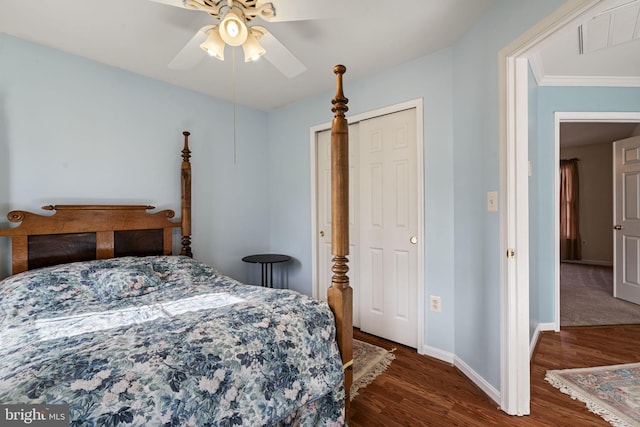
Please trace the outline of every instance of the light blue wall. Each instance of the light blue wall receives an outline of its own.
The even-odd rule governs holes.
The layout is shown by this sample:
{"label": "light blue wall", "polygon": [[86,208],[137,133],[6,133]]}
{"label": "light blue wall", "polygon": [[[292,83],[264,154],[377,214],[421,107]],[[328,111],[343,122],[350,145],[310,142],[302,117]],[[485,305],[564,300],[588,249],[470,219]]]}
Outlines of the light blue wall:
{"label": "light blue wall", "polygon": [[[36,209],[42,204],[80,201],[153,203],[160,207],[178,208],[179,190],[177,175],[182,129],[191,130],[194,168],[194,252],[226,273],[245,280],[248,268],[239,261],[244,254],[268,250],[290,254],[296,259],[289,271],[289,287],[311,294],[311,204],[309,127],[331,121],[331,91],[270,113],[238,107],[238,163],[233,165],[232,108],[228,103],[5,36],[0,36],[0,107],[0,124],[5,125],[0,133],[0,165],[9,167],[0,176],[1,215],[14,208]],[[350,98],[350,116],[417,98],[424,99],[425,229],[425,294],[442,296],[442,313],[425,312],[425,345],[453,354],[498,389],[500,382],[500,260],[498,215],[486,212],[486,192],[498,190],[498,51],[560,5],[562,0],[499,0],[455,46],[407,63],[365,80],[353,81],[345,74],[345,95]],[[335,77],[327,64],[327,80],[332,87]],[[0,241],[0,259],[6,259],[7,253]]]}
{"label": "light blue wall", "polygon": [[[486,192],[498,190],[498,51],[561,4],[560,0],[533,2],[523,1],[499,1],[479,23],[452,48],[390,70],[373,78],[352,82],[345,75],[345,94],[350,100],[350,115],[421,97],[425,103],[425,246],[425,295],[442,296],[443,313],[425,312],[425,345],[454,353],[498,389],[500,382],[500,267],[498,215],[486,213]],[[291,287],[311,293],[311,272],[310,151],[308,130],[310,126],[326,122],[332,93],[327,93],[270,114],[271,168],[271,245],[292,255],[299,261],[290,271]]]}
{"label": "light blue wall", "polygon": [[[411,62],[374,77],[355,82],[350,80],[348,64],[344,78],[345,96],[350,99],[348,116],[419,98],[424,99],[425,233],[425,295],[441,295],[443,309],[441,313],[426,312],[426,330],[427,344],[443,350],[453,352],[454,309],[453,298],[453,151],[451,50],[447,49]],[[269,123],[271,147],[271,246],[292,255],[298,262],[289,269],[291,288],[310,294],[312,290],[311,251],[311,196],[309,127],[329,122],[332,118],[330,99],[336,95],[334,90],[271,114]],[[335,79],[331,67],[327,67],[327,79],[333,86]]]}
{"label": "light blue wall", "polygon": [[538,168],[539,172],[536,177],[539,190],[537,208],[539,220],[538,232],[539,282],[539,315],[540,322],[554,322],[554,300],[555,296],[553,271],[554,267],[553,250],[554,239],[553,222],[554,173],[557,166],[554,163],[554,112],[640,112],[640,88],[575,87],[538,87]]}
{"label": "light blue wall", "polygon": [[455,284],[455,353],[496,389],[500,389],[500,265],[499,214],[486,212],[486,192],[499,190],[499,114],[498,83],[498,52],[507,45],[562,4],[562,1],[550,0],[546,1],[506,0],[496,2],[479,23],[456,44],[454,58],[454,138]]}
{"label": "light blue wall", "polygon": [[[176,210],[179,217],[182,130],[190,130],[193,155],[193,249],[196,256],[241,279],[247,274],[247,265],[241,262],[241,256],[269,248],[268,174],[267,114],[256,110],[238,107],[238,163],[233,163],[232,105],[215,99],[114,68],[0,34],[0,188],[0,217],[4,219],[9,209],[23,209],[38,212],[44,204],[87,203],[143,203]],[[8,256],[7,238],[0,238],[0,258],[6,267]]]}

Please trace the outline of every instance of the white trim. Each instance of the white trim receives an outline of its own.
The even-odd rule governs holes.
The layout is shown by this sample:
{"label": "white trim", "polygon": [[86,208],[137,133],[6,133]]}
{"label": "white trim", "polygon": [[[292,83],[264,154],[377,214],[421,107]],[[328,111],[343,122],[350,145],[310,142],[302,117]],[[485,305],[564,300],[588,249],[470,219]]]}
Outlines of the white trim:
{"label": "white trim", "polygon": [[[411,100],[372,110],[346,117],[349,124],[356,123],[361,121],[394,113],[415,108],[418,112],[423,110],[423,104],[424,102],[422,98],[417,98]],[[420,122],[423,122],[423,116],[418,117]],[[417,134],[423,134],[422,129],[419,129]],[[330,129],[330,121],[328,127],[321,129],[323,130]]]}
{"label": "white trim", "polygon": [[327,124],[312,126],[309,131],[310,137],[310,156],[311,208],[311,238],[312,282],[312,297],[319,300],[319,293],[317,251],[317,232],[318,228],[317,213],[317,182],[316,178],[317,174],[317,133],[331,128],[330,122],[327,128]]}
{"label": "white trim", "polygon": [[[520,88],[527,87],[526,91],[516,90],[516,98],[515,157],[515,168],[514,173],[515,183],[512,187],[515,192],[515,202],[516,216],[515,220],[516,234],[516,266],[517,288],[514,294],[516,300],[515,327],[517,331],[529,330],[530,321],[529,298],[523,298],[522,294],[529,295],[529,208],[528,141],[529,129],[527,125],[519,126],[518,124],[523,123],[527,124],[529,116],[528,99],[529,69],[527,58],[516,58],[516,85]],[[523,340],[515,346],[517,352],[516,360],[520,362],[529,357],[529,346]],[[525,370],[522,364],[517,370],[519,384],[528,384],[530,380],[530,366],[527,362]],[[530,400],[530,388],[526,387],[519,392],[526,396],[526,400]],[[527,404],[521,408],[517,415],[529,414],[529,408]]]}
{"label": "white trim", "polygon": [[[417,280],[418,284],[417,289],[417,348],[420,355],[424,350],[425,310],[425,268],[424,251],[425,239],[424,220],[425,216],[424,205],[424,181],[425,177],[424,166],[424,102],[422,98],[418,98],[370,111],[346,117],[349,124],[405,110],[416,109],[416,132],[417,150],[416,154],[417,188],[417,205],[418,209],[417,222],[417,238],[423,244],[417,245]],[[310,127],[311,197],[311,223],[312,265],[312,296],[318,299],[319,287],[317,280],[318,273],[317,252],[317,218],[316,214],[317,206],[317,184],[316,179],[317,169],[317,133],[331,128],[331,121]]]}
{"label": "white trim", "polygon": [[521,290],[528,287],[528,277],[523,277],[523,272],[528,270],[528,257],[520,256],[527,252],[523,244],[528,241],[528,200],[518,196],[516,189],[528,187],[528,162],[521,162],[528,150],[528,118],[519,110],[528,104],[528,78],[522,77],[523,67],[518,60],[527,58],[548,41],[558,31],[578,18],[585,19],[584,14],[597,7],[599,0],[570,0],[550,15],[499,52],[500,192],[504,196],[500,211],[500,244],[503,255],[507,248],[516,248],[516,258],[508,261],[501,255],[501,356],[501,386],[500,405],[502,410],[513,415],[524,415],[530,412],[530,378],[520,373],[529,371],[529,323],[521,321],[517,311],[523,307],[529,308],[529,294]]}
{"label": "white trim", "polygon": [[501,395],[499,391],[493,386],[485,380],[482,376],[477,373],[467,364],[461,359],[456,356],[454,358],[454,366],[457,368],[475,384],[490,398],[498,404],[500,404],[501,399]]}
{"label": "white trim", "polygon": [[[566,122],[606,122],[610,123],[623,122],[636,122],[640,123],[640,112],[555,112],[554,117],[554,165],[559,165],[560,159],[560,124]],[[560,255],[559,242],[560,238],[559,221],[559,205],[560,201],[559,186],[560,179],[559,174],[559,169],[557,166],[554,171],[554,200],[553,204],[554,214],[554,304],[555,326],[556,331],[560,331]],[[614,265],[611,261],[608,265]]]}
{"label": "white trim", "polygon": [[417,201],[418,207],[417,224],[419,240],[422,244],[418,245],[417,250],[418,267],[417,276],[418,285],[417,289],[418,309],[418,320],[417,331],[418,335],[417,348],[420,349],[424,347],[425,335],[425,288],[426,284],[425,277],[425,259],[424,259],[426,239],[425,234],[425,202],[424,197],[425,193],[424,182],[425,178],[424,163],[424,125],[423,120],[424,116],[423,99],[421,98],[415,101],[416,117],[416,137],[418,142],[417,147],[417,173],[418,177],[417,188]]}
{"label": "white trim", "polygon": [[541,332],[548,331],[556,331],[555,327],[555,323],[539,323],[536,328],[533,335],[530,346],[530,360],[533,358],[533,354],[537,345]]}
{"label": "white trim", "polygon": [[554,327],[554,323],[539,323],[538,328],[541,331],[539,332],[550,331],[555,331]]}
{"label": "white trim", "polygon": [[640,112],[555,112],[554,116],[556,123],[563,122],[602,122],[615,123],[636,122],[640,122]]}
{"label": "white trim", "polygon": [[539,86],[590,86],[613,87],[640,87],[640,77],[634,76],[562,76],[546,75],[539,79],[536,74],[536,79]]}
{"label": "white trim", "polygon": [[559,206],[560,194],[560,188],[559,184],[560,180],[559,166],[560,162],[559,148],[560,132],[559,120],[556,113],[553,118],[556,122],[554,125],[554,137],[555,145],[553,157],[553,165],[559,165],[553,169],[554,178],[553,185],[554,199],[553,226],[554,234],[553,249],[554,269],[553,273],[554,287],[554,331],[560,331],[560,271],[559,267],[560,253],[560,244],[559,240],[560,232],[560,210]]}
{"label": "white trim", "polygon": [[424,345],[421,351],[418,351],[418,353],[423,355],[428,356],[453,365],[455,360],[455,356],[453,353],[447,352],[437,348],[426,345]]}
{"label": "white trim", "polygon": [[[517,126],[528,121],[528,62],[526,58],[518,57],[504,58],[504,68],[501,74],[501,81],[510,81],[506,91],[501,98],[501,107],[504,113],[501,121],[503,134],[501,140],[501,162],[500,190],[502,199],[501,216],[501,269],[502,273],[501,300],[503,308],[501,320],[501,409],[512,415],[529,415],[530,388],[529,347],[529,295],[528,182],[528,126]],[[510,249],[515,249],[515,258],[508,258],[505,253]]]}
{"label": "white trim", "polygon": [[538,324],[538,325],[534,331],[533,336],[531,340],[530,347],[529,355],[530,361],[533,357],[533,354],[538,341],[541,330],[540,329],[540,324]]}

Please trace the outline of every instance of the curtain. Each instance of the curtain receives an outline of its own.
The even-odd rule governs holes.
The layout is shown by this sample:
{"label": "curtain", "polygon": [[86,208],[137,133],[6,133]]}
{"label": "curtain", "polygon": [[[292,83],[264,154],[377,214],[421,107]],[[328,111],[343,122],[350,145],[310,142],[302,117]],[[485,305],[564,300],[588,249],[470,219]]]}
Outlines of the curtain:
{"label": "curtain", "polygon": [[578,165],[578,159],[560,160],[560,256],[561,260],[581,260],[581,241],[579,229],[579,190]]}

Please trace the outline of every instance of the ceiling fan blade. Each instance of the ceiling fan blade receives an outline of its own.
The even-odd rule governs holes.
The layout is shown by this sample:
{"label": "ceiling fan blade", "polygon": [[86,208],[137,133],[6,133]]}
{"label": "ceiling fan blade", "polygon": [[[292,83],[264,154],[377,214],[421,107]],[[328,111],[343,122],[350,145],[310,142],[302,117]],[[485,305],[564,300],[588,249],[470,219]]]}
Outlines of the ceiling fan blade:
{"label": "ceiling fan blade", "polygon": [[306,66],[276,38],[269,32],[263,29],[264,34],[259,41],[266,51],[264,58],[266,59],[288,78],[292,78],[302,73],[307,70]]}
{"label": "ceiling fan blade", "polygon": [[184,0],[149,0],[151,1],[162,4],[183,8],[188,8],[185,4]]}
{"label": "ceiling fan blade", "polygon": [[202,59],[207,54],[199,47],[207,38],[206,30],[207,31],[214,26],[206,26],[201,28],[171,61],[168,65],[169,68],[179,70],[189,69],[195,67]]}
{"label": "ceiling fan blade", "polygon": [[345,0],[324,0],[320,1],[316,0],[259,0],[256,6],[259,9],[262,4],[272,3],[275,10],[275,16],[271,17],[263,17],[263,19],[269,22],[277,22],[307,20],[334,18],[339,17],[344,10]]}

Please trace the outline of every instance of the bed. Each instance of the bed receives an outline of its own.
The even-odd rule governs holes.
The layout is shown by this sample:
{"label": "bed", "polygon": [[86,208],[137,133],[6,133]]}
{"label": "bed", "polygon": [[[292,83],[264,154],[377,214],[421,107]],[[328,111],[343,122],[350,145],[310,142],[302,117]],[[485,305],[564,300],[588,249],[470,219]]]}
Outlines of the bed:
{"label": "bed", "polygon": [[[345,116],[347,101],[341,88],[345,67],[336,65],[337,89],[333,104],[332,136],[333,276],[327,304],[290,290],[265,288],[243,284],[194,259],[191,248],[191,174],[189,132],[184,132],[181,169],[181,220],[175,222],[173,210],[154,211],[152,206],[110,205],[54,205],[42,207],[54,214],[43,215],[22,211],[11,211],[7,217],[18,226],[0,230],[0,236],[11,236],[12,275],[0,283],[0,404],[46,405],[69,404],[70,425],[250,425],[343,425],[348,416],[349,391],[352,377],[352,293],[347,275],[348,235],[348,131]],[[173,255],[173,229],[181,228],[180,255]]]}

